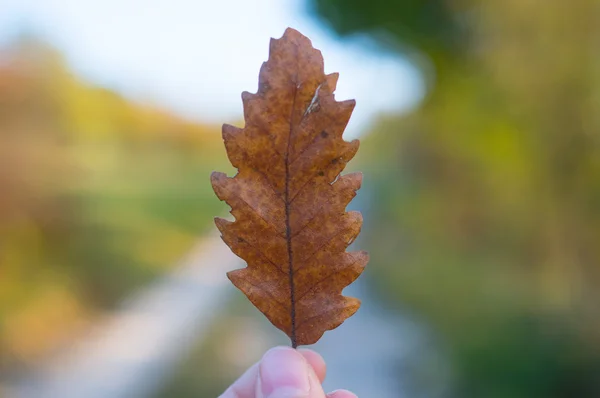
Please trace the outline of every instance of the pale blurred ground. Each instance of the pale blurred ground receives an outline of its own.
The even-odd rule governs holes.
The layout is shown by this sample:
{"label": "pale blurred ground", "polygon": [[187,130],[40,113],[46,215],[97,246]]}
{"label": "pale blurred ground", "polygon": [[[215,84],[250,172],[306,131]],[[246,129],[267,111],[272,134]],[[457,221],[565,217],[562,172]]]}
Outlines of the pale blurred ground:
{"label": "pale blurred ground", "polygon": [[115,313],[98,320],[81,338],[74,341],[59,352],[42,362],[29,374],[24,375],[5,391],[6,396],[18,398],[147,397],[167,383],[173,367],[177,366],[193,343],[204,335],[212,322],[223,310],[227,302],[227,295],[231,293],[225,273],[241,266],[239,259],[215,235],[203,239],[173,271],[127,300]]}

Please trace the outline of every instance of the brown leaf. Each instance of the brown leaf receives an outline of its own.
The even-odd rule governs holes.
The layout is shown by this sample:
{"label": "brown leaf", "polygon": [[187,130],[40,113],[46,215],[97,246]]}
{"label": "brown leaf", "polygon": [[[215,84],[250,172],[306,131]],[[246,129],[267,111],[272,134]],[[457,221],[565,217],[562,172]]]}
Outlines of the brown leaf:
{"label": "brown leaf", "polygon": [[339,176],[347,162],[353,158],[359,147],[358,139],[348,143],[341,138],[355,104],[354,100],[336,102],[333,94],[339,74],[325,75],[322,54],[312,47],[310,40],[295,30],[288,28],[281,39],[271,39],[269,60],[262,65],[259,77],[259,88],[256,94],[242,93],[246,126],[242,129],[225,124],[222,130],[228,157],[239,173],[231,179],[219,171],[212,174],[211,181],[217,196],[231,206],[234,223],[218,217],[216,223],[226,244],[249,265],[245,268],[229,272],[228,277],[274,325],[290,336],[293,346],[315,343],[325,331],[335,328],[356,312],[360,305],[359,299],[342,296],[341,291],[360,275],[369,259],[366,252],[344,252],[360,231],[363,216],[358,212],[344,212],[361,185],[362,173],[355,173]]}

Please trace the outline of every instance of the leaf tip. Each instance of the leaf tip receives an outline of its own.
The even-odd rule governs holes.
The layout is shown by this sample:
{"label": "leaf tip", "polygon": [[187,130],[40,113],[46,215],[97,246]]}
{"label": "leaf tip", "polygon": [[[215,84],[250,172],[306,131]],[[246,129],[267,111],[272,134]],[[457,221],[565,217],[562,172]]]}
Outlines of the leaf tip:
{"label": "leaf tip", "polygon": [[349,185],[352,190],[356,192],[357,191],[361,188],[363,179],[363,174],[364,173],[356,171],[358,172],[353,172],[345,175],[343,176],[343,180],[345,184]]}
{"label": "leaf tip", "polygon": [[225,173],[216,171],[213,171],[210,176],[211,184],[217,196],[220,200],[223,200],[222,193],[222,185],[224,181],[227,177]]}
{"label": "leaf tip", "polygon": [[297,30],[293,28],[289,27],[288,26],[285,30],[283,35],[282,38],[287,38],[302,37],[306,37],[303,35]]}
{"label": "leaf tip", "polygon": [[216,183],[220,182],[223,178],[226,178],[226,174],[222,172],[217,171],[213,171],[211,174],[210,179],[211,179],[211,183],[213,183],[213,185]]}
{"label": "leaf tip", "polygon": [[336,89],[339,77],[339,73],[337,72],[333,72],[335,73],[328,74],[326,77],[326,82],[332,94]]}
{"label": "leaf tip", "polygon": [[251,93],[247,91],[243,91],[241,94],[241,98],[244,104],[248,101],[252,99],[256,94]]}
{"label": "leaf tip", "polygon": [[339,103],[342,107],[350,110],[350,112],[352,112],[356,105],[356,100],[354,99],[347,99],[349,100],[340,101]]}
{"label": "leaf tip", "polygon": [[223,232],[224,228],[225,228],[229,225],[233,223],[232,222],[221,217],[214,217],[214,221],[217,228],[220,232]]}

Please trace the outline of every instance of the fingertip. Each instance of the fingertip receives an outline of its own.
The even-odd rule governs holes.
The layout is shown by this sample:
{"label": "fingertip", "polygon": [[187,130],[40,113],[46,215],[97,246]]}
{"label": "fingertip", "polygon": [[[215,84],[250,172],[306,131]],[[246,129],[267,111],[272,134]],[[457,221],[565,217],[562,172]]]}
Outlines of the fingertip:
{"label": "fingertip", "polygon": [[302,348],[298,350],[310,365],[313,369],[318,378],[321,383],[323,382],[326,376],[326,364],[322,356],[316,352],[310,349]]}
{"label": "fingertip", "polygon": [[219,398],[249,398],[254,397],[255,386],[257,381],[258,375],[258,363],[255,363],[222,394]]}
{"label": "fingertip", "polygon": [[355,394],[347,390],[336,390],[326,395],[327,398],[359,398]]}
{"label": "fingertip", "polygon": [[257,390],[257,396],[264,397],[294,396],[303,397],[308,397],[311,387],[310,373],[315,373],[306,365],[308,364],[304,357],[293,348],[280,346],[270,349],[262,358],[259,365],[259,378]]}

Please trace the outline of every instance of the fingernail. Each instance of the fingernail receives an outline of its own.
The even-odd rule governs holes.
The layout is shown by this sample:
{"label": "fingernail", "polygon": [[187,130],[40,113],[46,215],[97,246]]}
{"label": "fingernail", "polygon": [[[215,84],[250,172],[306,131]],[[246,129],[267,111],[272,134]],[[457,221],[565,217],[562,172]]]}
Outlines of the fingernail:
{"label": "fingernail", "polygon": [[268,351],[262,358],[259,369],[261,391],[264,398],[305,398],[309,396],[310,387],[308,375],[308,365],[302,355],[292,348],[286,347],[277,347]]}

